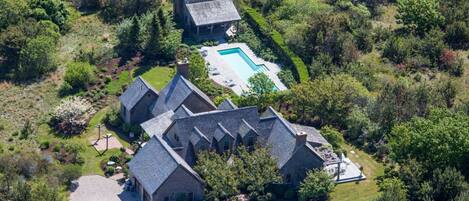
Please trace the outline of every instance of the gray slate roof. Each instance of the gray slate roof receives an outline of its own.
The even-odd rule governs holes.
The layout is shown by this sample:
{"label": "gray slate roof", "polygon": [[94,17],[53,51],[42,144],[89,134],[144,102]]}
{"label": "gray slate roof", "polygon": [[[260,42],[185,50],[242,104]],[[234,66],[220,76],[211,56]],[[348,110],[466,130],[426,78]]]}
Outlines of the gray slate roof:
{"label": "gray slate roof", "polygon": [[217,126],[218,126],[215,131],[214,136],[214,137],[218,142],[226,136],[228,136],[233,139],[234,139],[234,136],[227,130],[224,127],[221,123],[218,123]]}
{"label": "gray slate roof", "polygon": [[247,122],[243,119],[242,118],[242,122],[238,130],[238,134],[243,138],[249,133],[251,132],[257,135],[258,135],[257,131]]}
{"label": "gray slate roof", "polygon": [[297,131],[301,133],[302,132],[306,133],[307,135],[307,141],[314,144],[321,145],[329,145],[328,141],[320,134],[318,130],[317,130],[313,127],[296,124],[291,124],[292,127]]}
{"label": "gray slate roof", "polygon": [[174,113],[174,117],[173,115],[172,119],[182,118],[190,116],[194,115],[193,114],[183,103]]}
{"label": "gray slate roof", "polygon": [[174,116],[174,112],[170,110],[151,119],[146,121],[141,124],[140,125],[145,132],[151,137],[156,136],[161,137],[164,131],[170,126],[173,121],[172,117]]}
{"label": "gray slate roof", "polygon": [[150,85],[140,76],[135,79],[135,80],[125,91],[119,98],[120,102],[129,110],[131,110],[141,99],[148,91],[155,93],[158,97],[158,93],[156,89],[155,89]]}
{"label": "gray slate roof", "polygon": [[208,0],[210,1],[205,1],[194,3],[190,3],[186,4],[187,9],[191,15],[192,19],[196,26],[206,25],[226,22],[237,21],[241,19],[241,18],[236,9],[232,1],[233,0]]}
{"label": "gray slate roof", "polygon": [[271,148],[271,153],[273,157],[277,160],[277,165],[280,169],[295,155],[298,150],[308,149],[318,157],[322,159],[320,154],[315,151],[308,143],[298,144],[296,138],[298,131],[294,129],[290,123],[283,118],[280,114],[276,112],[273,108],[269,107],[267,111],[264,113],[264,117],[261,119],[260,126],[261,134],[263,137],[263,143]]}
{"label": "gray slate roof", "polygon": [[215,106],[208,96],[201,91],[194,85],[179,74],[176,74],[171,81],[160,93],[158,98],[156,102],[153,106],[152,111],[153,116],[157,116],[169,110],[175,111],[179,107],[182,105],[185,100],[190,94],[195,93],[201,97],[205,101],[209,104],[216,108]]}
{"label": "gray slate roof", "polygon": [[228,110],[237,109],[238,107],[229,99],[225,99],[218,107],[217,109],[220,110]]}
{"label": "gray slate roof", "polygon": [[170,129],[174,129],[174,131],[178,134],[181,144],[186,148],[189,141],[189,135],[194,127],[196,127],[210,140],[214,139],[215,131],[219,128],[218,123],[220,123],[228,132],[232,134],[237,132],[241,124],[243,117],[250,125],[255,126],[258,124],[259,120],[258,112],[256,107],[246,107],[233,110],[225,110],[227,111],[220,110],[195,114],[192,116],[184,118],[176,119]]}
{"label": "gray slate roof", "polygon": [[210,143],[210,142],[204,134],[196,127],[194,127],[191,133],[190,140],[190,142],[194,145],[198,144],[199,141],[202,140],[208,143]]}
{"label": "gray slate roof", "polygon": [[146,191],[153,194],[180,165],[184,168],[198,180],[203,183],[203,181],[200,177],[164,140],[158,137],[152,137],[133,159],[128,164],[129,168],[133,175],[139,180]]}

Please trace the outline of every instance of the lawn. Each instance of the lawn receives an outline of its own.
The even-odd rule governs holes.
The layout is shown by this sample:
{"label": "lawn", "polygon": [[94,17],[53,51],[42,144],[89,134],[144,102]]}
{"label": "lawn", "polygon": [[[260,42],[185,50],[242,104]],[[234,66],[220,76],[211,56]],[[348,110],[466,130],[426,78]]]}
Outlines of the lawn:
{"label": "lawn", "polygon": [[173,68],[165,67],[154,67],[152,68],[141,75],[147,82],[155,88],[155,89],[160,90],[171,80],[174,75],[175,71]]}
{"label": "lawn", "polygon": [[107,89],[110,95],[116,95],[122,92],[123,87],[130,84],[138,75],[142,76],[148,83],[152,85],[155,89],[160,90],[171,80],[175,72],[174,68],[156,66],[158,67],[147,68],[141,67],[134,69],[131,71],[124,71],[120,73],[117,79],[113,80],[107,84]]}
{"label": "lawn", "polygon": [[384,166],[369,155],[362,151],[350,145],[347,144],[342,146],[347,150],[348,156],[353,162],[357,163],[363,167],[364,174],[367,176],[367,179],[357,183],[353,182],[340,184],[337,185],[333,193],[331,193],[331,201],[366,201],[371,200],[375,198],[379,195],[378,188],[377,184],[375,179],[379,176],[384,174]]}

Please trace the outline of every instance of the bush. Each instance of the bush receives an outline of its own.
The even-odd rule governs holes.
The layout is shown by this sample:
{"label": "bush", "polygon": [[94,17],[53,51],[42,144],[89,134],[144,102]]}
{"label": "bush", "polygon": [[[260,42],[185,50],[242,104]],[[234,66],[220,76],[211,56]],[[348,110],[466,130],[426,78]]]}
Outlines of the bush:
{"label": "bush", "polygon": [[295,80],[291,71],[289,70],[281,70],[277,75],[284,85],[289,88],[296,84],[296,80]]}
{"label": "bush", "polygon": [[301,184],[298,192],[299,200],[303,201],[310,200],[326,200],[328,193],[334,189],[335,185],[330,176],[323,170],[314,170],[307,172],[307,176]]}
{"label": "bush", "polygon": [[62,101],[62,102],[53,112],[52,117],[50,123],[58,132],[65,134],[78,134],[82,132],[86,127],[89,119],[91,115],[94,111],[91,104],[82,98],[78,97],[72,97]]}
{"label": "bush", "polygon": [[105,174],[109,176],[113,175],[115,172],[115,168],[111,166],[110,166],[106,167],[106,169]]}
{"label": "bush", "polygon": [[294,70],[298,77],[300,82],[304,82],[310,79],[309,77],[306,65],[304,63],[299,56],[298,56],[291,51],[285,42],[281,34],[271,28],[269,24],[263,17],[263,16],[254,9],[247,6],[243,4],[242,8],[245,12],[248,20],[252,27],[268,40],[272,47],[275,52],[280,55],[284,58],[287,65],[292,65],[294,68]]}
{"label": "bush", "polygon": [[77,165],[67,165],[63,167],[63,171],[61,177],[61,178],[66,185],[70,185],[71,181],[72,181],[78,178],[82,175],[81,168],[82,170],[81,166]]}
{"label": "bush", "polygon": [[72,88],[72,90],[76,92],[86,87],[86,85],[95,79],[94,71],[95,67],[87,63],[79,62],[76,62],[69,64],[65,72],[64,79],[64,83],[68,83]]}
{"label": "bush", "polygon": [[41,148],[39,149],[45,150],[43,149],[48,149],[50,145],[50,142],[48,141],[43,141],[44,142],[41,142],[39,147]]}
{"label": "bush", "polygon": [[410,47],[411,41],[407,40],[401,37],[394,37],[392,38],[386,42],[383,52],[383,56],[389,59],[393,62],[397,64],[401,64],[402,63],[410,56],[412,49],[411,45]]}
{"label": "bush", "polygon": [[116,128],[120,127],[121,126],[123,122],[121,118],[118,110],[114,107],[112,107],[110,111],[106,113],[105,118],[104,116],[103,121],[104,123]]}

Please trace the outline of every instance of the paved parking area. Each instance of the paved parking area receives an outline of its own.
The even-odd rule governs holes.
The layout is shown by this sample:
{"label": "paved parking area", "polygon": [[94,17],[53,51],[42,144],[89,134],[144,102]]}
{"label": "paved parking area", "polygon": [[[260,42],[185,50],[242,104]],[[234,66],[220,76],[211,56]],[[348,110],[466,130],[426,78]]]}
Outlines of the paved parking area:
{"label": "paved parking area", "polygon": [[117,181],[97,175],[93,175],[89,176],[83,176],[78,179],[79,186],[75,191],[70,194],[70,200],[73,201],[139,201],[135,192],[129,192],[123,190],[123,185],[119,185]]}

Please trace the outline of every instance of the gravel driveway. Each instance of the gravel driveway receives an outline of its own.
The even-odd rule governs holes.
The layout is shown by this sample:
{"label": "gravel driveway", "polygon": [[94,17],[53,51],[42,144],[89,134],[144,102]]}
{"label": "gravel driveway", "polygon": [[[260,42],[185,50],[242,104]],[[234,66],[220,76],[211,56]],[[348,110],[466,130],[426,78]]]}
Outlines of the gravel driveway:
{"label": "gravel driveway", "polygon": [[138,201],[136,193],[132,192],[124,191],[122,186],[117,183],[117,181],[110,179],[97,175],[92,175],[90,176],[83,176],[78,179],[79,186],[75,191],[71,193],[70,198],[71,201]]}

